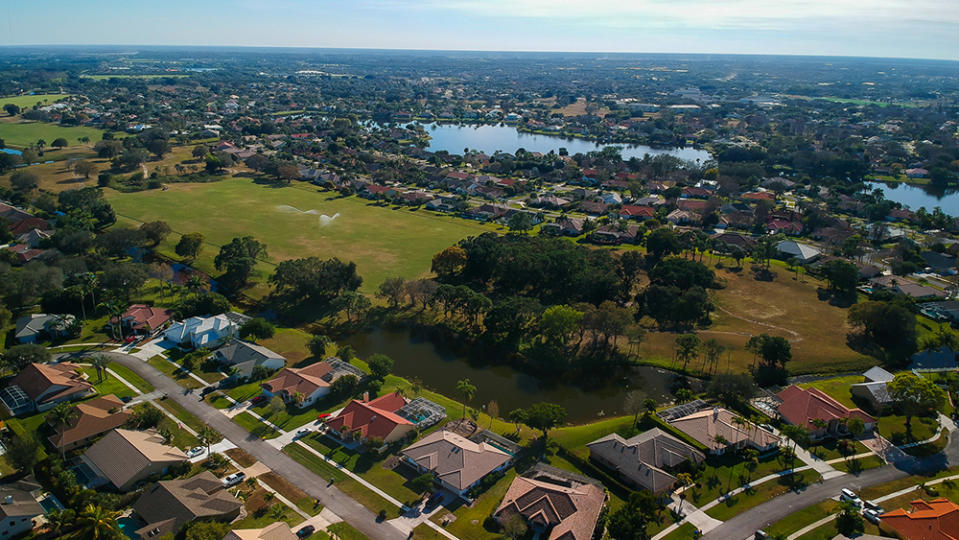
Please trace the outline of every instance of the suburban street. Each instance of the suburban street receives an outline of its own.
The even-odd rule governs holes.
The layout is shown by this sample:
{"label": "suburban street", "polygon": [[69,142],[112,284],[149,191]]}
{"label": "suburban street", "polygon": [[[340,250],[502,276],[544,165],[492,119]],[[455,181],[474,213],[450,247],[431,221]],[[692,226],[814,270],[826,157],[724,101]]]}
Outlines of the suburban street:
{"label": "suburban street", "polygon": [[[220,411],[203,401],[198,400],[196,393],[184,394],[184,388],[158,370],[137,357],[115,352],[103,352],[109,359],[134,371],[155,387],[156,391],[175,401],[206,424],[212,427],[226,438],[312,497],[318,498],[325,507],[371,538],[376,539],[399,539],[408,537],[386,521],[378,522],[374,513],[333,486],[328,485],[328,479],[320,477],[273,446],[249,433],[231,420]],[[57,356],[75,358],[78,356],[65,353]]]}

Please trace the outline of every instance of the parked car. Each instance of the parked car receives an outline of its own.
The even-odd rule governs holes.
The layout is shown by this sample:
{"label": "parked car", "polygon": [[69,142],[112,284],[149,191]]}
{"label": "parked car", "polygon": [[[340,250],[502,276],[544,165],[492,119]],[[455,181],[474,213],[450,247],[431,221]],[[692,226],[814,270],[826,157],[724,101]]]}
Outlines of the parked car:
{"label": "parked car", "polygon": [[758,427],[770,432],[775,432],[774,427],[768,424],[759,424]]}
{"label": "parked car", "polygon": [[769,534],[762,530],[757,530],[754,536],[754,540],[766,540],[771,538]]}
{"label": "parked car", "polygon": [[206,386],[201,392],[201,396],[204,396],[209,394],[216,390],[216,386]]}
{"label": "parked car", "polygon": [[312,525],[308,525],[303,527],[296,532],[297,537],[302,538],[306,538],[312,535],[315,531],[315,527]]}
{"label": "parked car", "polygon": [[266,402],[267,401],[267,397],[266,396],[261,394],[262,395],[258,395],[250,400],[251,407],[252,406],[257,406]]}
{"label": "parked car", "polygon": [[847,501],[852,503],[858,507],[862,508],[862,501],[855,492],[847,488],[843,488],[841,491],[840,498],[841,501]]}
{"label": "parked car", "polygon": [[188,458],[193,458],[202,455],[206,452],[206,447],[202,446],[196,446],[187,451],[186,454]]}
{"label": "parked car", "polygon": [[869,500],[864,501],[864,508],[874,510],[880,514],[885,513],[881,506],[874,502]]}
{"label": "parked car", "polygon": [[863,513],[863,517],[868,521],[874,524],[878,524],[881,519],[881,512],[871,509],[866,509]]}
{"label": "parked car", "polygon": [[298,439],[307,435],[311,433],[310,429],[306,427],[305,427],[296,431],[294,438]]}
{"label": "parked car", "polygon": [[239,484],[245,480],[246,476],[244,472],[238,472],[233,474],[229,475],[222,479],[222,483],[223,483],[225,487],[231,487]]}

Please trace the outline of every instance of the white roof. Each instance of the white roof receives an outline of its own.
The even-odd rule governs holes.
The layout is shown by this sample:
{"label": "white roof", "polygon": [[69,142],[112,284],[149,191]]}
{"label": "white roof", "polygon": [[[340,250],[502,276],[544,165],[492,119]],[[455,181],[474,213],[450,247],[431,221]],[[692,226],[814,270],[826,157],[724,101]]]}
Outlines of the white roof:
{"label": "white roof", "polygon": [[777,248],[780,252],[797,257],[802,260],[809,260],[821,254],[820,250],[812,246],[785,239],[777,244]]}
{"label": "white roof", "polygon": [[894,375],[879,366],[874,366],[865,372],[864,376],[868,382],[886,382],[894,380]]}

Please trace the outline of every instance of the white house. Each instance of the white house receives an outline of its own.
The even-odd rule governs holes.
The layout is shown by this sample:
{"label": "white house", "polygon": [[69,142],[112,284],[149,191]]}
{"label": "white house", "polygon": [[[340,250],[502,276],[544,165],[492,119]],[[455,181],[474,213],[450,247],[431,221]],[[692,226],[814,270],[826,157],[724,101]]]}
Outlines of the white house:
{"label": "white house", "polygon": [[799,261],[803,263],[811,262],[819,258],[821,254],[820,250],[812,246],[789,240],[785,240],[778,243],[776,247],[778,251],[782,254],[794,257]]}
{"label": "white house", "polygon": [[182,346],[197,348],[210,348],[218,346],[236,335],[238,328],[235,322],[223,314],[210,317],[192,317],[184,321],[174,323],[164,333],[164,339]]}

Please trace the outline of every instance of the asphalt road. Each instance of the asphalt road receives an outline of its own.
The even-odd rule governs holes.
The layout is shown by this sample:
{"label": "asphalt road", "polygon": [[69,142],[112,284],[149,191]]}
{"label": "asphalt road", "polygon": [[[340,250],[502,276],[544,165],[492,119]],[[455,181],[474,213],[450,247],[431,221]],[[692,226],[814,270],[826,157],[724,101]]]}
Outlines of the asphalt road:
{"label": "asphalt road", "polygon": [[935,471],[959,464],[959,436],[952,436],[944,452],[920,460],[910,459],[902,462],[864,471],[857,476],[849,474],[809,486],[801,492],[791,492],[773,499],[744,512],[725,522],[702,537],[705,540],[737,540],[752,539],[756,531],[765,528],[791,514],[807,507],[837,496],[842,488],[849,488],[858,491],[862,488],[885,483],[924,471]]}
{"label": "asphalt road", "polygon": [[[377,540],[404,539],[408,536],[386,522],[378,522],[374,513],[333,486],[328,486],[328,479],[322,478],[266,442],[250,434],[211,405],[199,400],[196,393],[184,394],[184,389],[160,371],[138,358],[120,353],[107,352],[102,354],[134,371],[160,391],[181,405],[188,411],[198,417],[201,421],[217,430],[223,436],[311,496],[320,500],[323,505],[370,538]],[[58,356],[75,357],[69,353]]]}

